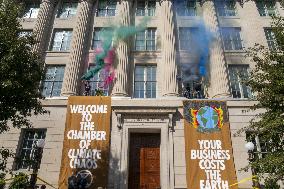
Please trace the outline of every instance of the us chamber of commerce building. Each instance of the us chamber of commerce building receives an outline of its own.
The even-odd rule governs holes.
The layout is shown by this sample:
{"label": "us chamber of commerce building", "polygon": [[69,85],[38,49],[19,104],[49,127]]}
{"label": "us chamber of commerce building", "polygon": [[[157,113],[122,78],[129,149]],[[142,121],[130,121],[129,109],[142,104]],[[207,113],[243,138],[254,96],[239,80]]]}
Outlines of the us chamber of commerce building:
{"label": "us chamber of commerce building", "polygon": [[[83,0],[77,1],[49,0],[35,1],[24,1],[26,12],[21,21],[23,29],[21,35],[29,35],[33,32],[38,42],[34,48],[45,61],[47,71],[42,93],[45,97],[41,104],[51,113],[30,117],[34,128],[14,129],[0,136],[1,145],[15,152],[20,161],[9,159],[8,166],[17,171],[32,173],[32,168],[28,161],[35,156],[35,145],[38,139],[45,139],[45,144],[38,169],[38,177],[49,183],[46,188],[67,188],[69,178],[73,176],[78,177],[72,168],[89,169],[92,177],[89,188],[144,189],[227,188],[247,189],[253,187],[252,172],[238,171],[249,163],[249,154],[246,148],[246,133],[235,135],[238,130],[246,126],[257,112],[244,112],[256,102],[250,100],[253,94],[241,81],[255,65],[245,55],[244,49],[259,43],[273,50],[276,45],[271,27],[272,15],[284,16],[283,9],[278,1],[239,1],[151,0]],[[111,87],[103,90],[103,96],[94,96],[100,84],[100,78],[98,74],[89,81],[90,89],[89,96],[85,96],[85,84],[80,79],[85,72],[97,64],[90,55],[101,43],[101,32],[108,28],[122,25],[126,27],[142,23],[147,16],[144,30],[120,42],[116,49],[115,71],[116,77]],[[194,33],[204,26],[215,38],[210,41],[197,38]],[[258,136],[254,141],[256,151],[261,153],[265,145]],[[200,56],[205,52],[205,61],[201,69]],[[38,178],[37,185],[45,184]],[[88,153],[93,161],[87,161]]]}

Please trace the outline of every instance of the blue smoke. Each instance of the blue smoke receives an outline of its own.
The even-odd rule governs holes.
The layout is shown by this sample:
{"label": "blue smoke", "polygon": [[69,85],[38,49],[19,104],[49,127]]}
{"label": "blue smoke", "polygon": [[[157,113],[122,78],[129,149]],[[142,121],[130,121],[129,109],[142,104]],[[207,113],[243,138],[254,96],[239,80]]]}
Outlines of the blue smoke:
{"label": "blue smoke", "polygon": [[190,43],[187,48],[188,49],[190,54],[194,55],[195,58],[193,64],[181,64],[183,78],[183,82],[196,81],[206,77],[208,73],[208,69],[209,65],[208,65],[210,53],[210,46],[214,39],[214,34],[208,30],[203,20],[195,20],[195,22],[193,26],[194,29],[190,31],[192,31],[190,35]]}
{"label": "blue smoke", "polygon": [[207,64],[209,61],[210,45],[213,39],[213,33],[209,31],[206,27],[204,23],[204,21],[198,21],[195,26],[195,27],[199,28],[192,34],[192,43],[190,49],[191,50],[199,57],[197,64],[199,72],[199,76],[204,77],[206,76],[207,72],[208,65]]}

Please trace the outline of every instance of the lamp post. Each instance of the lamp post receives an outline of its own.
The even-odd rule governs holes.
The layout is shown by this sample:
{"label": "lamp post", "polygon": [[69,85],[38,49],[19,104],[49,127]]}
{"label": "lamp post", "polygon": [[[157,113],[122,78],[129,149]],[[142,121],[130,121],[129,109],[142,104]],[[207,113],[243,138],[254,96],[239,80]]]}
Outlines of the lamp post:
{"label": "lamp post", "polygon": [[[248,142],[245,144],[245,148],[247,149],[249,157],[248,159],[250,163],[252,163],[254,159],[254,156],[253,151],[255,147],[254,143],[252,142]],[[253,178],[252,180],[253,184],[253,188],[260,188],[260,185],[258,181],[258,178]],[[256,176],[257,173],[256,172],[254,168],[252,167],[251,166],[251,170],[253,177]]]}
{"label": "lamp post", "polygon": [[41,160],[42,156],[42,152],[45,144],[45,140],[43,139],[39,139],[36,143],[35,149],[34,160],[33,171],[30,178],[30,187],[33,189],[35,189],[36,181],[37,181],[37,177],[39,165],[39,161]]}

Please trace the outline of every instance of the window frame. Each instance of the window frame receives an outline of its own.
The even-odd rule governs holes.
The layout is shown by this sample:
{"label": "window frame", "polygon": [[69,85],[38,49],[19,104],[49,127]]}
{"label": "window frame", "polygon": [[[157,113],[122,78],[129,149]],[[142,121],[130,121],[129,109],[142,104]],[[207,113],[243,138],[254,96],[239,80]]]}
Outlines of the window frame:
{"label": "window frame", "polygon": [[267,147],[269,144],[269,142],[261,140],[261,135],[257,134],[253,134],[255,133],[253,131],[250,131],[246,132],[246,140],[252,142],[254,145],[254,149],[252,151],[255,156],[254,158],[258,158],[260,159],[265,157],[265,155],[269,153],[269,151]]}
{"label": "window frame", "polygon": [[[266,39],[267,45],[270,51],[276,51],[278,48],[277,42],[276,40],[275,33],[274,33],[272,28],[264,28],[265,37]],[[270,37],[271,35],[271,39]]]}
{"label": "window frame", "polygon": [[[222,27],[221,26],[220,31],[222,42],[223,47],[225,52],[236,51],[243,51],[245,46],[244,47],[244,42],[243,40],[241,27]],[[236,34],[238,34],[239,40],[237,39],[236,41],[234,38]],[[225,48],[228,46],[227,43],[227,41],[229,45],[230,43],[230,49]],[[228,37],[228,38],[230,40],[224,39]],[[239,45],[242,48],[238,48]]]}
{"label": "window frame", "polygon": [[[276,1],[274,0],[269,1],[263,0],[258,0],[254,3],[256,3],[257,11],[258,9],[259,16],[264,17],[278,16],[279,14],[276,4]],[[272,8],[267,6],[268,3],[274,3],[274,6],[272,10]],[[270,12],[273,11],[273,12],[271,15]],[[263,12],[260,11],[265,11]]]}
{"label": "window frame", "polygon": [[[143,31],[139,32],[135,35],[135,41],[134,50],[137,51],[156,51],[157,49],[157,28],[151,28],[153,27],[149,28],[148,28]],[[140,47],[144,47],[143,49],[137,48],[137,46],[138,48],[137,43],[139,41],[142,41],[144,45],[142,46],[138,46]],[[144,39],[140,39],[138,40],[137,37],[137,36],[141,34],[143,32],[144,32],[144,36],[143,34]],[[151,38],[148,38],[148,34],[150,30],[152,35],[154,32],[154,40],[151,36]],[[151,47],[149,48],[148,48],[147,42],[151,42],[152,45],[148,47]],[[154,45],[153,47],[153,43],[154,41]]]}
{"label": "window frame", "polygon": [[[40,3],[38,2],[29,2],[25,4],[25,13],[22,17],[22,18],[27,19],[36,19],[40,10]],[[36,15],[35,17],[31,15],[33,15],[33,10],[37,10]],[[29,16],[26,16],[27,15]]]}
{"label": "window frame", "polygon": [[[97,48],[99,48],[98,42],[99,43],[101,42],[100,33],[103,29],[102,27],[95,27],[93,31],[92,42],[91,49],[93,50]],[[97,31],[98,35],[98,36],[95,35]],[[97,39],[94,38],[97,37]],[[93,46],[97,45],[96,46],[96,47]]]}
{"label": "window frame", "polygon": [[[67,0],[63,1],[60,4],[60,6],[57,12],[56,17],[57,18],[62,19],[66,19],[71,18],[76,16],[78,8],[78,2],[74,1],[65,1]],[[68,4],[69,5],[66,10],[67,12],[67,16],[61,16],[64,15],[62,10],[63,10],[65,4]],[[71,5],[75,5],[76,4],[75,12],[74,14],[70,14],[72,13],[72,8],[70,7],[74,7]]]}
{"label": "window frame", "polygon": [[[49,64],[51,65],[46,65],[46,69],[45,78],[42,82],[42,95],[46,98],[60,97],[61,96],[62,86],[64,78],[65,70],[66,66],[64,65],[57,65]],[[50,68],[55,69],[54,72],[53,80],[49,80],[46,78],[48,73],[48,67],[52,67]],[[61,83],[60,94],[58,95],[54,95],[54,89],[55,83]],[[60,67],[62,71],[63,69],[63,74],[61,77],[59,74],[59,78],[63,78],[58,80],[56,79],[57,73],[57,69],[58,71]],[[51,87],[50,90],[46,90],[44,89],[45,83],[51,83]],[[48,96],[43,93],[46,91],[50,91]],[[48,84],[47,86],[49,86]]]}
{"label": "window frame", "polygon": [[[99,1],[98,2],[96,12],[96,17],[111,17],[116,16],[117,6],[117,1],[115,0],[101,0]],[[105,1],[105,6],[100,7],[103,1],[104,3]],[[115,6],[113,9],[113,5],[115,5]],[[100,13],[105,13],[103,14]]]}
{"label": "window frame", "polygon": [[[249,65],[245,64],[229,64],[228,67],[229,82],[230,84],[230,90],[233,98],[238,99],[245,99],[252,98],[253,96],[252,92],[249,86],[247,86],[241,83],[242,78],[241,77],[238,73],[234,72],[231,71],[236,70],[239,72],[242,72],[242,74],[247,75],[244,77],[248,77],[249,75]],[[236,95],[234,96],[233,83],[235,83],[234,85],[237,86],[235,90]],[[247,97],[245,97],[245,91],[244,93],[245,88],[246,90]],[[235,77],[235,76],[238,78],[232,78],[232,76]],[[245,69],[246,73],[243,73],[243,72]],[[238,88],[239,90],[236,89]]]}
{"label": "window frame", "polygon": [[[222,0],[218,0],[214,2],[218,16],[223,17],[233,17],[237,16],[237,10],[236,1],[232,0],[226,1]],[[232,5],[235,7],[231,8],[231,6]],[[229,4],[232,3],[231,5]]]}
{"label": "window frame", "polygon": [[[91,49],[92,50],[96,50],[94,49],[99,48],[102,46],[98,45],[102,40],[101,33],[101,32],[106,31],[112,32],[111,28],[109,27],[94,27],[92,36]],[[98,36],[95,35],[95,32],[98,32]],[[112,42],[110,43],[113,43],[113,39]],[[93,45],[98,44],[95,46]],[[97,37],[97,39],[94,38]]]}
{"label": "window frame", "polygon": [[[134,70],[134,77],[133,82],[134,80],[133,87],[133,98],[139,98],[144,99],[149,98],[154,99],[152,98],[157,98],[157,65],[155,64],[136,64]],[[141,81],[137,79],[136,69],[139,68],[139,67],[143,69],[143,78]],[[152,68],[151,69],[155,68],[154,73],[151,72],[151,78],[153,78],[155,76],[154,80],[148,80],[148,68]],[[143,90],[136,90],[137,86],[136,83],[141,83],[143,86]],[[148,84],[150,83],[151,85],[150,97],[147,89],[147,84]],[[155,91],[156,92],[153,92],[154,90],[152,90],[152,84],[154,84]],[[142,96],[139,92],[143,92],[143,98]],[[138,91],[138,96],[136,96],[136,91]]]}
{"label": "window frame", "polygon": [[[182,17],[182,16],[191,17],[197,16],[197,0],[184,0],[179,4],[177,4],[177,1],[174,1],[175,12],[177,16]],[[187,6],[191,4],[191,3],[195,5],[193,6]],[[182,10],[182,15],[181,13]]]}
{"label": "window frame", "polygon": [[[154,16],[152,17],[156,16],[156,0],[136,0],[135,16]],[[152,2],[155,6],[154,7],[150,6],[149,6]],[[139,3],[143,4],[143,6],[139,7],[138,6]]]}
{"label": "window frame", "polygon": [[[102,91],[103,91],[104,96],[109,96],[110,92],[110,88],[109,87],[106,89],[101,89],[103,88],[99,87],[99,83],[103,81],[100,80],[100,75],[101,71],[99,71],[96,75],[89,80],[88,80],[91,87],[90,94],[90,96],[95,96],[95,90],[98,89]],[[96,66],[96,64],[95,63],[91,63],[88,67],[87,71],[88,71]],[[95,87],[92,86],[96,85],[95,86]]]}
{"label": "window frame", "polygon": [[[36,148],[35,149],[36,142],[40,139],[46,139],[47,129],[45,128],[22,128],[21,130],[20,139],[18,143],[18,147],[16,155],[16,159],[14,161],[14,169],[17,170],[28,170],[33,169],[33,164],[28,163],[27,167],[25,168],[23,164],[24,164],[25,160],[30,161],[22,156],[23,150],[29,150],[31,151],[29,155],[30,159],[33,159]],[[34,132],[33,136],[30,140],[30,138],[25,139],[27,132]],[[24,147],[25,144],[28,144],[28,141],[32,141],[32,145],[29,149],[29,147]],[[36,135],[39,135],[40,132],[42,132],[42,134],[40,138],[36,138]],[[38,162],[38,168],[40,168],[41,160],[42,160],[41,158]],[[20,159],[20,161],[17,160]]]}
{"label": "window frame", "polygon": [[[72,39],[73,35],[73,30],[71,29],[54,29],[53,32],[52,39],[49,50],[53,52],[69,52],[71,48]],[[54,49],[55,39],[57,33],[63,33],[64,36],[61,38],[61,42],[60,45],[59,50]],[[66,36],[70,36],[70,40],[68,43],[68,40],[65,42],[64,38],[65,40],[65,34]],[[67,44],[66,45],[66,48],[63,48],[65,43]],[[57,43],[59,41],[58,39]],[[56,48],[58,48],[57,46]]]}
{"label": "window frame", "polygon": [[[193,42],[194,32],[198,32],[198,27],[180,27],[178,28],[179,32],[178,30],[179,44],[179,50],[184,51],[190,51],[190,47],[193,45],[191,45]],[[186,32],[187,37],[183,37],[182,32]],[[183,48],[184,43],[185,44],[189,44],[186,46],[189,48]]]}

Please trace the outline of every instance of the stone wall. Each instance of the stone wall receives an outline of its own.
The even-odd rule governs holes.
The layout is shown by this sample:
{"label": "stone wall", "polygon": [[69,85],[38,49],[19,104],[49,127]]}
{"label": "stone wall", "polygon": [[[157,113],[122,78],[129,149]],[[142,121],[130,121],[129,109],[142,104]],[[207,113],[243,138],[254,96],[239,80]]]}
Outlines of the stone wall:
{"label": "stone wall", "polygon": [[[184,129],[184,125],[182,103],[182,99],[151,99],[147,100],[121,99],[112,99],[112,117],[111,146],[109,176],[109,188],[125,188],[127,184],[128,138],[130,132],[157,132],[161,133],[161,178],[162,188],[187,188],[186,179]],[[63,136],[65,125],[67,100],[46,100],[43,102],[46,108],[50,111],[50,115],[36,116],[31,119],[35,128],[47,128],[46,145],[44,149],[43,156],[39,172],[39,176],[55,186],[57,185],[60,168],[63,140]],[[248,156],[244,144],[246,143],[244,134],[237,136],[233,136],[237,130],[247,125],[250,120],[255,114],[255,112],[242,112],[254,103],[252,101],[231,100],[227,102],[228,106],[235,166],[236,166],[238,180],[245,178],[250,177],[251,172],[239,172],[239,170],[248,164],[247,160]],[[8,133],[0,135],[0,143],[5,147],[15,151],[19,148],[20,130],[12,129]],[[241,189],[251,188],[251,182],[246,182],[239,185]],[[13,166],[13,159],[9,159],[9,167]],[[169,117],[172,113],[173,117]]]}

